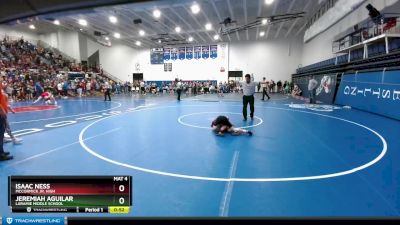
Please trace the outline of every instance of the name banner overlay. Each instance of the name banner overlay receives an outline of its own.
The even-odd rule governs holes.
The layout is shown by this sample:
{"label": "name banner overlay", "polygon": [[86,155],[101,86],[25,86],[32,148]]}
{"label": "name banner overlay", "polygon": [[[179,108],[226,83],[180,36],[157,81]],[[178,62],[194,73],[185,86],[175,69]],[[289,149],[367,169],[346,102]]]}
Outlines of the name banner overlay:
{"label": "name banner overlay", "polygon": [[6,217],[2,218],[2,225],[42,225],[40,224],[47,225],[65,225],[65,221],[66,222],[64,217]]}
{"label": "name banner overlay", "polygon": [[127,176],[99,177],[101,176],[89,177],[77,177],[63,176],[57,177],[11,176],[9,179],[9,205],[13,213],[111,213],[121,211],[128,211],[132,201],[131,194],[131,177]]}
{"label": "name banner overlay", "polygon": [[398,84],[381,82],[383,77],[382,77],[381,73],[371,73],[367,74],[360,74],[356,75],[352,74],[343,76],[336,99],[336,104],[349,106],[370,112],[382,115],[400,120],[400,78]]}

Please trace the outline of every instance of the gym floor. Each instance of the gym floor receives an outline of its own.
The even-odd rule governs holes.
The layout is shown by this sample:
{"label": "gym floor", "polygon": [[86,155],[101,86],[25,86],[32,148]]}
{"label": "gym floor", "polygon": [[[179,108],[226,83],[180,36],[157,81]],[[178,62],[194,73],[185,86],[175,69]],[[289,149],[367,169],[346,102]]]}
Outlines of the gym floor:
{"label": "gym floor", "polygon": [[[242,122],[240,94],[231,94],[222,98],[212,95],[185,98],[179,103],[172,96],[114,97],[112,102],[105,102],[100,98],[60,100],[57,107],[42,110],[35,108],[26,113],[27,103],[16,103],[11,106],[21,108],[20,113],[9,115],[12,129],[23,141],[22,145],[5,144],[5,149],[14,155],[14,160],[0,163],[0,214],[6,216],[11,214],[7,204],[7,175],[133,175],[133,206],[128,216],[258,216],[262,217],[353,216],[400,216],[400,138],[400,121],[387,118],[354,109],[328,106],[311,107],[302,101],[281,95],[273,95],[270,101],[262,102],[257,95],[255,121]],[[254,132],[254,137],[234,136],[216,137],[209,128],[212,120],[220,114],[227,115],[237,127],[246,127]]]}

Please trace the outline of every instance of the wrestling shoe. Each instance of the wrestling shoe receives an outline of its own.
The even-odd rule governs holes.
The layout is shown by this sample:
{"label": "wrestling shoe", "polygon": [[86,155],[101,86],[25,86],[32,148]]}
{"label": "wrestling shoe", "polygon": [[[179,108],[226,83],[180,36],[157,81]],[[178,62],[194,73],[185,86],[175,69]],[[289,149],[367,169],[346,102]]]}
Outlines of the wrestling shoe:
{"label": "wrestling shoe", "polygon": [[0,161],[4,161],[11,160],[14,158],[12,156],[4,154],[0,155]]}
{"label": "wrestling shoe", "polygon": [[22,144],[22,139],[16,138],[13,140],[12,141],[14,145],[18,145]]}
{"label": "wrestling shoe", "polygon": [[4,143],[8,143],[13,141],[12,140],[10,137],[4,137],[3,141],[4,139]]}

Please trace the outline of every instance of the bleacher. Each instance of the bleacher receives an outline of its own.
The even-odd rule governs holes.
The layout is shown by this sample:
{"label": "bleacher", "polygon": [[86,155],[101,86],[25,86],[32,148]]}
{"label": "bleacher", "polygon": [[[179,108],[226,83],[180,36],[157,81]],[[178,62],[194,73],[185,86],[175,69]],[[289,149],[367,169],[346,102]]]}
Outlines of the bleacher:
{"label": "bleacher", "polygon": [[333,104],[344,105],[396,119],[400,119],[400,114],[398,108],[398,102],[400,102],[400,32],[398,19],[389,18],[390,25],[384,24],[377,27],[366,27],[340,38],[334,42],[332,49],[336,56],[332,58],[300,68],[296,72],[292,77],[293,82],[301,88],[307,97],[308,82],[313,75],[320,83],[329,84],[329,93],[321,93],[316,97],[317,101],[329,104]]}
{"label": "bleacher", "polygon": [[364,49],[358,49],[351,51],[350,58],[350,62],[348,54],[339,55],[336,57],[313,64],[304,67],[298,68],[295,75],[299,75],[303,74],[314,73],[323,71],[327,69],[334,69],[344,65],[352,65],[353,63],[360,64],[379,61],[384,60],[388,58],[392,58],[390,54],[397,54],[400,50],[400,38],[391,38],[388,45],[389,49],[389,54],[386,54],[385,43],[383,42],[374,43],[368,46],[368,54],[367,52],[368,57],[364,59]]}

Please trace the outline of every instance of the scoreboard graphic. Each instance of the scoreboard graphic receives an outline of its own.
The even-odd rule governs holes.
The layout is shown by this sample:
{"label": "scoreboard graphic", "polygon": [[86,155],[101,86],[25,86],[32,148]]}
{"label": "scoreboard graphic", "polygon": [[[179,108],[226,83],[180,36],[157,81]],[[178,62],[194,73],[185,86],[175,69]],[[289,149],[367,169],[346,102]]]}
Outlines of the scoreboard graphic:
{"label": "scoreboard graphic", "polygon": [[132,180],[131,176],[96,176],[92,177],[86,176],[61,176],[57,177],[51,176],[9,176],[9,196],[8,203],[13,213],[114,213],[119,214],[124,213],[128,213],[132,204]]}

